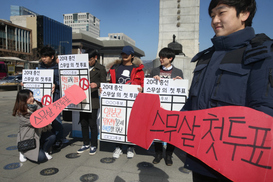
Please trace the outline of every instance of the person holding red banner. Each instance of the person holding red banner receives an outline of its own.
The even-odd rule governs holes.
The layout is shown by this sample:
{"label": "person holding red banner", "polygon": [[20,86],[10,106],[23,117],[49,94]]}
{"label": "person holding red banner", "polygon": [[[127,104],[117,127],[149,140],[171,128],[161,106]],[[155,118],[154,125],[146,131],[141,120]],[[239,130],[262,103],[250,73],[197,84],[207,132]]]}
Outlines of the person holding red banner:
{"label": "person holding red banner", "polygon": [[[110,75],[110,83],[127,84],[140,85],[139,91],[143,89],[142,88],[144,84],[144,73],[143,69],[144,67],[141,60],[135,61],[137,58],[134,57],[134,51],[133,47],[129,46],[124,46],[122,50],[121,56],[122,58],[121,62],[117,62],[111,67],[109,71]],[[122,144],[118,144],[113,154],[113,158],[119,158],[122,153]],[[132,145],[128,145],[127,152],[127,158],[129,159],[133,158],[134,154],[134,146]]]}
{"label": "person holding red banner", "polygon": [[35,128],[31,125],[30,120],[30,115],[34,112],[42,107],[42,104],[34,99],[32,90],[25,89],[18,91],[14,106],[12,115],[18,117],[19,125],[19,130],[17,138],[17,142],[18,142],[34,138],[36,143],[36,148],[25,151],[19,152],[19,158],[20,162],[24,162],[28,159],[35,162],[40,163],[44,162],[48,160],[52,159],[52,156],[48,153],[56,138],[56,137],[51,131],[51,124],[48,125],[42,128]]}
{"label": "person holding red banner", "polygon": [[[53,94],[53,102],[57,101],[60,97],[59,78],[59,73],[58,64],[56,60],[55,51],[52,47],[48,46],[44,46],[41,50],[40,52],[41,60],[39,65],[39,69],[53,69],[54,71],[54,77],[52,90]],[[63,143],[65,143],[68,141],[64,138],[63,129],[64,131],[61,118],[60,113],[52,123],[53,131],[56,135],[56,141],[54,145],[53,144],[53,148],[57,151],[61,149]]]}
{"label": "person holding red banner", "polygon": [[[175,67],[171,64],[173,61],[175,57],[175,52],[171,49],[166,47],[162,49],[161,49],[159,53],[160,60],[161,66],[158,67],[151,70],[150,77],[152,77],[158,80],[163,79],[172,79],[170,78],[177,79],[183,79],[183,71]],[[163,157],[163,147],[162,143],[158,142],[154,142],[155,152],[155,157],[153,161],[154,165],[160,162]],[[173,164],[172,157],[175,148],[176,147],[171,144],[167,143],[165,162],[167,166],[171,166]]]}
{"label": "person holding red banner", "polygon": [[[82,132],[83,140],[83,146],[76,152],[78,153],[82,153],[90,148],[89,154],[92,155],[96,154],[98,144],[97,140],[98,136],[97,117],[98,109],[100,108],[99,97],[99,93],[100,83],[106,82],[106,75],[107,75],[105,67],[103,65],[99,64],[97,60],[98,56],[98,51],[96,50],[87,50],[86,52],[88,55],[89,59],[90,83],[91,91],[92,113],[82,112],[80,112],[80,120]],[[90,127],[91,135],[91,145],[90,147],[89,136],[89,129]]]}
{"label": "person holding red banner", "polygon": [[[252,20],[256,11],[256,4],[255,0],[211,0],[208,10],[211,20],[211,25],[216,35],[212,39],[213,46],[197,54],[192,60],[192,62],[197,62],[187,102],[182,109],[182,111],[198,110],[231,105],[249,107],[273,116],[273,83],[272,79],[273,63],[273,54],[272,49],[273,41],[264,34],[255,35],[254,29],[252,27]],[[193,182],[208,181],[231,181],[198,159],[188,154],[185,163],[185,167],[192,170],[193,178]]]}

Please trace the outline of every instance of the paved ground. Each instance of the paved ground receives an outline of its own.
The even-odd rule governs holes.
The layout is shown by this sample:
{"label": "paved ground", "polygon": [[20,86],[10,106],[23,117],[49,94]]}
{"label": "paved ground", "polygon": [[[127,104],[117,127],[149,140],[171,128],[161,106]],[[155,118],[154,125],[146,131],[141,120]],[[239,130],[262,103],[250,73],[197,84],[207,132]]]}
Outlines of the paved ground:
{"label": "paved ground", "polygon": [[[124,153],[119,159],[112,161],[112,152],[114,149],[115,144],[104,142],[100,142],[99,150],[94,156],[90,156],[87,151],[80,155],[75,155],[76,151],[81,147],[82,141],[77,138],[71,138],[72,123],[63,121],[66,137],[69,141],[69,143],[63,147],[61,151],[52,154],[53,159],[41,164],[36,164],[29,161],[20,164],[18,152],[16,146],[16,137],[18,130],[18,124],[16,118],[11,115],[17,91],[0,91],[0,162],[1,166],[0,171],[0,182],[19,182],[45,181],[58,182],[63,181],[67,182],[88,181],[113,182],[175,182],[179,181],[188,182],[192,181],[191,173],[188,174],[181,172],[183,165],[184,153],[180,150],[176,149],[173,158],[174,164],[171,166],[166,166],[163,159],[159,164],[153,165],[152,163],[154,152],[152,149],[148,151],[138,147],[136,149],[136,156],[132,159],[128,159]],[[56,174],[46,176],[39,174],[43,169],[47,175],[59,170]],[[50,170],[47,168],[54,168]]]}

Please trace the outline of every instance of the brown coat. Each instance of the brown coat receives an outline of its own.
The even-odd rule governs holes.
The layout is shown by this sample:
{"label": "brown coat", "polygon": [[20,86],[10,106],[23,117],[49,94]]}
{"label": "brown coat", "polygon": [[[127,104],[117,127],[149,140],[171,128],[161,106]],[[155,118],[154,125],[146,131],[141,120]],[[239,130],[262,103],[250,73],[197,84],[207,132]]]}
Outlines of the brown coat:
{"label": "brown coat", "polygon": [[99,96],[98,91],[100,87],[100,83],[105,83],[106,81],[106,77],[107,73],[106,72],[105,67],[97,62],[96,62],[93,69],[90,72],[90,83],[94,83],[93,82],[97,84],[97,87],[92,89],[91,90],[91,95],[92,109],[99,109],[100,107],[99,100]]}
{"label": "brown coat", "polygon": [[36,141],[36,148],[28,151],[22,154],[25,156],[25,157],[33,161],[38,161],[38,157],[40,145],[40,143],[41,129],[35,128],[30,124],[30,114],[28,114],[25,116],[20,115],[18,116],[19,126],[19,131],[17,137],[17,142],[28,139],[32,139],[34,134],[34,137]]}

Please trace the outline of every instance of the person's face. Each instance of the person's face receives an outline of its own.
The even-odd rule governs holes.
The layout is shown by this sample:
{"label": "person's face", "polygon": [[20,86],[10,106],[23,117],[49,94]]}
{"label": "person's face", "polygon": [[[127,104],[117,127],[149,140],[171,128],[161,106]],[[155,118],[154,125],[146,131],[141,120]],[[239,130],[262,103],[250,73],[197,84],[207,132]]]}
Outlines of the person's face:
{"label": "person's face", "polygon": [[89,66],[93,66],[95,63],[97,58],[95,57],[91,57],[89,60]]}
{"label": "person's face", "polygon": [[235,7],[230,6],[223,4],[221,4],[212,9],[211,14],[211,25],[215,33],[216,37],[221,36],[226,36],[232,33],[236,32],[245,28],[245,22],[247,19],[249,15],[249,12],[242,12],[237,16],[236,10]]}
{"label": "person's face", "polygon": [[54,57],[55,56],[49,57],[51,56],[42,56],[41,58],[42,62],[46,65],[50,65],[51,64]]}
{"label": "person's face", "polygon": [[130,53],[130,55],[128,55],[124,53],[121,54],[121,55],[123,62],[131,62],[131,61],[133,57]]}
{"label": "person's face", "polygon": [[27,100],[27,104],[33,104],[34,100],[33,94],[30,92],[29,98]]}
{"label": "person's face", "polygon": [[160,56],[160,61],[161,65],[167,68],[167,67],[171,66],[171,62],[173,58],[161,57]]}

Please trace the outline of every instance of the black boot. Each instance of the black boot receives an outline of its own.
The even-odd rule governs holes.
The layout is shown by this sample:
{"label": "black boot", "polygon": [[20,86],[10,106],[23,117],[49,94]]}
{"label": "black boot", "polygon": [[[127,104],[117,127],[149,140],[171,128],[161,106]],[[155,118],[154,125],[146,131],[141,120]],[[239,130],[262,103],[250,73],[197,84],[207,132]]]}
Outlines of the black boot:
{"label": "black boot", "polygon": [[167,153],[165,160],[165,162],[167,166],[171,166],[173,163],[172,159],[172,155],[168,155]]}
{"label": "black boot", "polygon": [[53,149],[55,152],[59,152],[61,149],[63,145],[61,140],[57,140],[53,145]]}
{"label": "black boot", "polygon": [[162,158],[162,153],[156,153],[155,157],[153,161],[153,164],[158,164]]}

